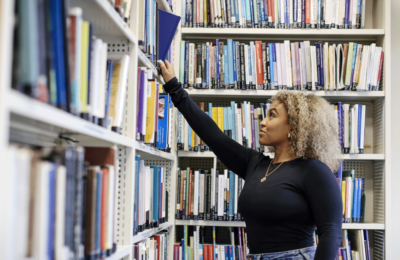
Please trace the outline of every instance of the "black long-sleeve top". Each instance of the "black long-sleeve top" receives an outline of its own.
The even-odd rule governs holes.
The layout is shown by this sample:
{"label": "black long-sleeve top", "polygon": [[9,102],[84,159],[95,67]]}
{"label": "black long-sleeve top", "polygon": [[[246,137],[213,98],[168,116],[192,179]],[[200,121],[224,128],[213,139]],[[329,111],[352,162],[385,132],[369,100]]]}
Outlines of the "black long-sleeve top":
{"label": "black long-sleeve top", "polygon": [[[165,91],[169,93],[175,106],[183,115],[191,127],[225,165],[230,170],[245,180],[245,184],[239,198],[238,209],[244,218],[246,225],[248,245],[251,254],[259,254],[292,250],[313,246],[314,242],[313,237],[315,226],[318,230],[318,244],[314,260],[332,260],[336,258],[342,235],[342,202],[341,195],[336,178],[328,166],[317,159],[306,159],[300,158],[283,163],[275,172],[268,176],[265,182],[260,181],[265,175],[271,160],[270,156],[265,156],[261,153],[241,145],[224,134],[209,116],[202,111],[191,99],[175,77],[164,86]],[[270,172],[276,167],[281,163],[271,164]]]}

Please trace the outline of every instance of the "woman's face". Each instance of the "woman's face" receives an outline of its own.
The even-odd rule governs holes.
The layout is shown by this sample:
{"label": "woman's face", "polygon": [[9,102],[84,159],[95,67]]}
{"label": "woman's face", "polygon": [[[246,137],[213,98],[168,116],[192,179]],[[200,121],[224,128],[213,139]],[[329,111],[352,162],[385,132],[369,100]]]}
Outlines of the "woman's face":
{"label": "woman's face", "polygon": [[267,115],[260,124],[259,142],[261,145],[272,146],[276,146],[285,142],[289,142],[288,137],[291,128],[288,122],[288,115],[286,109],[282,103],[277,101],[272,104],[267,113]]}

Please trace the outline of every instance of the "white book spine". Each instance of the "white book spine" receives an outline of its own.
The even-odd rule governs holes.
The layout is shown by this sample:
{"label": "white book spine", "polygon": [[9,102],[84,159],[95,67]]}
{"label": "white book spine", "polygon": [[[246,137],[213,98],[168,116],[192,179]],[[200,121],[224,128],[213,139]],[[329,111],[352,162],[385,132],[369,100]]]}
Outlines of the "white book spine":
{"label": "white book spine", "polygon": [[325,90],[328,90],[330,86],[329,86],[330,81],[329,72],[329,67],[328,65],[330,60],[329,53],[329,46],[327,42],[326,42],[323,47],[323,51],[324,55],[323,59],[324,67],[324,84]]}
{"label": "white book spine", "polygon": [[375,57],[374,66],[372,74],[372,80],[371,78],[370,88],[371,90],[375,88],[373,87],[377,87],[378,75],[380,63],[381,56],[382,52],[382,48],[381,47],[377,47],[375,53]]}
{"label": "white book spine", "polygon": [[311,58],[311,66],[312,82],[312,90],[315,90],[316,88],[315,84],[317,81],[317,76],[316,59],[316,47],[314,46],[310,46]]}
{"label": "white book spine", "polygon": [[356,27],[356,22],[357,10],[358,0],[352,0],[352,27],[354,30]]}
{"label": "white book spine", "polygon": [[349,111],[349,104],[343,104],[344,118],[344,124],[343,128],[344,134],[344,148],[348,148],[350,147],[349,142],[349,116],[350,118]]}
{"label": "white book spine", "polygon": [[371,84],[371,82],[374,66],[376,49],[376,44],[371,44],[370,51],[370,58],[368,63],[367,78],[366,87],[368,91]]}
{"label": "white book spine", "polygon": [[98,105],[99,95],[98,97],[99,91],[100,66],[102,51],[101,51],[103,43],[101,39],[93,39],[92,42],[91,58],[91,62],[90,81],[90,106],[89,104],[87,105],[88,111],[88,113],[96,117],[98,117]]}
{"label": "white book spine", "polygon": [[280,47],[280,55],[281,63],[282,81],[283,81],[282,83],[285,88],[287,88],[289,84],[288,80],[288,76],[287,75],[289,74],[287,62],[286,48],[284,43],[282,43]]}
{"label": "white book spine", "polygon": [[292,66],[291,67],[291,71],[293,79],[293,86],[296,86],[297,84],[297,75],[296,71],[297,67],[296,61],[295,48],[295,43],[290,43],[291,58],[291,62]]}
{"label": "white book spine", "polygon": [[204,210],[204,192],[205,186],[204,188],[205,180],[205,174],[200,174],[200,200],[199,209],[199,213],[205,213]]}
{"label": "white book spine", "polygon": [[282,75],[282,65],[281,67],[282,60],[280,59],[281,53],[280,49],[281,45],[282,44],[277,43],[275,44],[276,50],[276,56],[277,70],[278,82],[278,86],[281,88],[283,84]]}
{"label": "white book spine", "polygon": [[55,256],[55,260],[63,260],[65,255],[65,251],[66,249],[64,243],[65,229],[64,231],[65,223],[65,206],[66,184],[66,170],[65,166],[57,166],[56,189],[56,209],[55,238],[54,244]]}
{"label": "white book spine", "polygon": [[115,119],[113,121],[113,126],[117,127],[121,127],[123,118],[125,103],[126,94],[128,77],[129,62],[129,58],[130,59],[128,55],[124,55],[121,62],[121,70],[119,74],[118,90],[117,94],[116,105],[115,109],[116,113]]}
{"label": "white book spine", "polygon": [[218,217],[223,217],[224,209],[224,175],[221,174],[217,177],[219,177],[219,181],[218,182],[219,186],[218,197]]}
{"label": "white book spine", "polygon": [[211,171],[211,209],[214,209],[215,203],[215,169],[212,168]]}
{"label": "white book spine", "polygon": [[306,80],[308,85],[312,85],[311,84],[313,80],[312,76],[311,59],[310,41],[305,41],[304,44],[305,50],[305,54],[306,72],[306,76],[307,76]]}
{"label": "white book spine", "polygon": [[105,118],[105,111],[106,91],[108,83],[107,81],[106,83],[107,62],[107,50],[108,48],[107,43],[103,43],[101,49],[100,69],[99,78],[99,82],[98,86],[99,90],[98,91],[98,115],[96,115],[100,118]]}
{"label": "white book spine", "polygon": [[199,177],[199,171],[197,171],[199,170],[195,171],[195,175],[194,190],[194,199],[195,197],[194,204],[194,213],[193,211],[194,216],[198,216],[198,201],[199,193],[198,195],[199,189],[198,185]]}
{"label": "white book spine", "polygon": [[195,44],[194,43],[190,43],[189,46],[189,75],[188,80],[190,88],[191,87],[193,87],[194,83],[194,48]]}
{"label": "white book spine", "polygon": [[[234,212],[235,215],[239,212],[237,211],[238,207],[238,177],[235,173],[234,175],[235,181],[234,190],[235,194],[234,199],[235,203]],[[232,241],[234,241],[233,239]]]}
{"label": "white book spine", "polygon": [[251,80],[250,81],[249,71],[248,67],[249,68],[248,58],[249,46],[247,45],[245,45],[245,62],[246,66],[245,64],[246,70],[245,69],[246,77],[246,85],[248,85]]}
{"label": "white book spine", "polygon": [[250,102],[247,102],[247,120],[246,124],[248,136],[248,148],[251,148],[252,139],[251,122],[251,113],[250,109],[251,105]]}

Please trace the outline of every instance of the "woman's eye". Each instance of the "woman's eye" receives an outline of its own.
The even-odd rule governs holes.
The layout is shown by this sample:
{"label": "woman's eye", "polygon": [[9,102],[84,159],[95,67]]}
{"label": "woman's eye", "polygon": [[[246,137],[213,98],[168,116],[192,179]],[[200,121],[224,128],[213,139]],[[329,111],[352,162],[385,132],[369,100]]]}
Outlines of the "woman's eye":
{"label": "woman's eye", "polygon": [[272,113],[270,113],[270,117],[273,117],[275,115]]}

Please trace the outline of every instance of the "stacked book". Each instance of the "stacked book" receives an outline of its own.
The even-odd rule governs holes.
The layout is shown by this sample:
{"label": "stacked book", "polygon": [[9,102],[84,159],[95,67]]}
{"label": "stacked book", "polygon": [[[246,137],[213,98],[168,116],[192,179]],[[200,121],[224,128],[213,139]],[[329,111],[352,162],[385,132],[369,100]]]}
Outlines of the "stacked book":
{"label": "stacked book", "polygon": [[185,88],[208,89],[251,89],[276,90],[280,89],[299,90],[380,90],[384,53],[381,47],[377,47],[375,43],[368,45],[351,42],[342,44],[331,44],[320,41],[313,44],[309,41],[299,42],[291,42],[287,39],[282,43],[264,43],[260,41],[251,41],[247,43],[240,43],[229,38],[225,43],[217,39],[215,43],[211,42],[201,43],[191,43],[187,41],[181,41],[181,47],[179,79]]}
{"label": "stacked book", "polygon": [[117,177],[118,170],[115,161],[116,152],[114,148],[92,148],[74,147],[34,150],[12,145],[7,152],[9,174],[12,179],[10,183],[13,194],[13,206],[8,214],[14,225],[10,225],[7,233],[10,240],[9,259],[22,259],[27,257],[34,259],[82,259],[86,257],[93,259],[99,259],[109,256],[116,251],[116,232],[117,188],[118,184]]}
{"label": "stacked book", "polygon": [[177,169],[177,192],[176,219],[191,220],[207,220],[230,221],[243,221],[241,215],[238,211],[238,199],[241,193],[245,181],[232,172],[225,169],[223,173],[215,169],[207,170],[192,170],[188,168],[184,170]]}
{"label": "stacked book", "polygon": [[182,11],[182,27],[218,27],[241,28],[315,28],[319,29],[322,28],[329,29],[333,28],[342,29],[359,29],[364,27],[365,21],[365,16],[366,0],[295,0],[291,1],[285,0],[199,0],[184,0]]}
{"label": "stacked book", "polygon": [[152,78],[152,71],[145,68],[138,68],[137,97],[137,111],[136,120],[137,124],[136,135],[136,140],[140,141],[164,151],[170,152],[172,139],[172,112],[173,104],[169,95],[159,92],[162,90],[162,86]]}
{"label": "stacked book", "polygon": [[166,183],[166,168],[157,166],[146,166],[145,161],[140,159],[140,156],[135,156],[135,172],[134,177],[135,181],[134,194],[134,228],[133,233],[135,235],[147,229],[157,227],[168,219],[168,195]]}
{"label": "stacked book", "polygon": [[[259,136],[260,124],[264,118],[268,115],[268,110],[271,105],[270,103],[253,103],[245,101],[240,103],[236,103],[232,100],[229,107],[214,107],[213,103],[199,102],[199,107],[210,116],[223,132],[234,140],[246,147],[255,149],[264,152],[269,152],[268,148],[259,144]],[[334,112],[338,121],[339,139],[342,149],[342,153],[349,154],[360,154],[364,153],[365,120],[366,116],[366,106],[359,104],[343,104],[339,102],[336,104],[332,104],[332,111],[326,111],[326,113]],[[190,126],[180,112],[178,112],[177,145],[178,150],[189,151],[208,151],[209,149],[206,144],[202,141]]]}
{"label": "stacked book", "polygon": [[119,60],[109,60],[108,55],[108,47],[106,42],[93,35],[93,25],[82,19],[82,9],[77,7],[67,8],[63,1],[28,1],[27,5],[18,3],[17,13],[19,20],[15,28],[15,36],[13,68],[13,88],[43,102],[47,103],[109,129],[119,132],[122,124],[127,85],[129,62],[129,56],[125,55]]}
{"label": "stacked book", "polygon": [[145,259],[164,260],[168,260],[168,246],[169,235],[168,231],[161,231],[157,234],[152,236],[141,242],[135,243],[133,246],[133,259]]}
{"label": "stacked book", "polygon": [[245,228],[238,227],[236,228],[223,227],[183,226],[176,226],[176,233],[177,241],[174,245],[174,254],[173,259],[176,260],[202,259],[206,260],[221,259],[246,259],[246,256],[249,252],[247,245],[247,234]]}
{"label": "stacked book", "polygon": [[368,230],[342,230],[342,241],[338,251],[338,254],[335,260],[349,260],[354,259],[352,260],[363,259],[370,260],[371,258]]}

